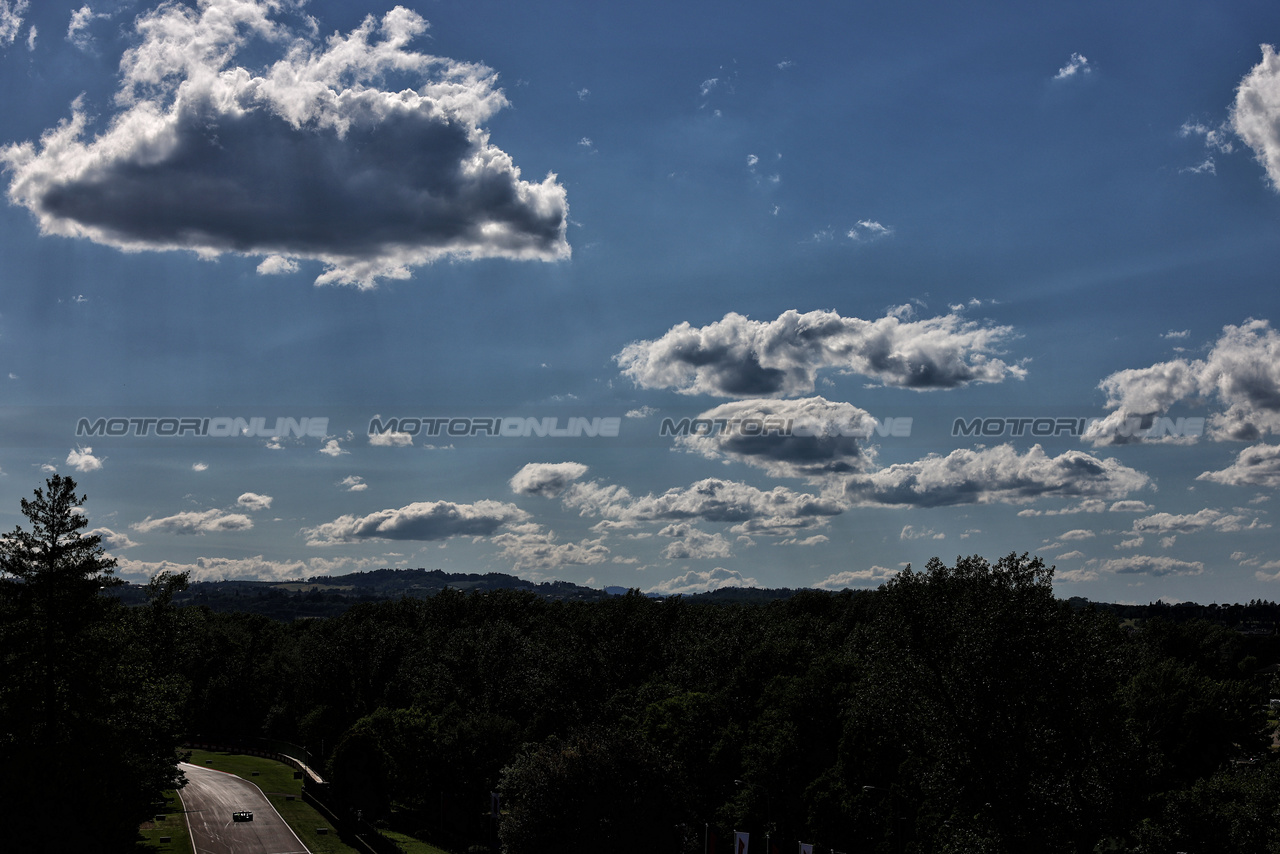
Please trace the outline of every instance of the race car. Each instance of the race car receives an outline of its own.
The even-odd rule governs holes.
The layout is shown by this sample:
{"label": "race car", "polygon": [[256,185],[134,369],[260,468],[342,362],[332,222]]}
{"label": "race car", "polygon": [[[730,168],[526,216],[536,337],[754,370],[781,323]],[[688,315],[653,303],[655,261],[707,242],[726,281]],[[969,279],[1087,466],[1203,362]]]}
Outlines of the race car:
{"label": "race car", "polygon": [[253,812],[246,810],[241,810],[233,813],[233,822],[252,821],[253,819]]}

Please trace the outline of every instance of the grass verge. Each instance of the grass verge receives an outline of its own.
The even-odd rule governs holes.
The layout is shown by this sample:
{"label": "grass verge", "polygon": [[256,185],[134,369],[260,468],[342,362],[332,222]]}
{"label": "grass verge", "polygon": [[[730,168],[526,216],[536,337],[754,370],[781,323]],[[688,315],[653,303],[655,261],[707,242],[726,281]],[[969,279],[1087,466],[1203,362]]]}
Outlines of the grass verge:
{"label": "grass verge", "polygon": [[[145,821],[139,828],[140,841],[136,850],[153,854],[194,854],[181,802],[175,791],[168,791],[164,793],[166,800],[166,806],[155,813],[156,817],[163,816],[160,820]],[[168,838],[169,842],[162,842],[161,838]]]}

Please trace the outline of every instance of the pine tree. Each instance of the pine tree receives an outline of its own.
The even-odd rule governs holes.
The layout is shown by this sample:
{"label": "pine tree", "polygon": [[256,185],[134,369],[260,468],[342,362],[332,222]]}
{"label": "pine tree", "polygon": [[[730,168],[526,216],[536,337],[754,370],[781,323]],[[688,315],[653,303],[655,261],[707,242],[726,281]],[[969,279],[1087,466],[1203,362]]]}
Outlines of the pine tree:
{"label": "pine tree", "polygon": [[6,850],[112,852],[132,849],[139,825],[163,790],[179,783],[175,754],[179,733],[177,709],[184,695],[184,683],[170,674],[157,671],[157,640],[148,630],[154,616],[128,610],[103,590],[121,583],[113,574],[117,563],[105,553],[100,536],[83,533],[89,522],[73,479],[55,474],[20,507],[30,527],[18,526],[0,540],[0,818]]}

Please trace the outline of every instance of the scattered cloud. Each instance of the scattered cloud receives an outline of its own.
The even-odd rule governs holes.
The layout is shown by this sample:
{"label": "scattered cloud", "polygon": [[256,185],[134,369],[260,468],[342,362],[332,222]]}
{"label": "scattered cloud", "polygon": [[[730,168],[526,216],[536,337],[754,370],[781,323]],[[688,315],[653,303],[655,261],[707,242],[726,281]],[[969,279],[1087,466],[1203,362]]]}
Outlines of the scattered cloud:
{"label": "scattered cloud", "polygon": [[1231,153],[1234,149],[1234,144],[1231,136],[1232,130],[1228,123],[1222,123],[1216,126],[1210,126],[1200,122],[1186,122],[1180,127],[1179,136],[1184,138],[1191,137],[1198,137],[1202,139],[1206,148],[1221,153]]}
{"label": "scattered cloud", "polygon": [[534,571],[543,572],[569,565],[594,565],[602,563],[609,559],[610,551],[603,543],[603,538],[582,540],[576,543],[557,543],[555,532],[534,523],[508,525],[508,530],[490,537],[490,542],[498,546],[515,571]]}
{"label": "scattered cloud", "polygon": [[899,570],[878,566],[873,566],[865,570],[842,571],[831,575],[813,585],[816,589],[837,590],[878,586],[890,580],[899,574]]}
{"label": "scattered cloud", "polygon": [[1058,70],[1054,77],[1055,80],[1064,80],[1079,76],[1083,76],[1091,73],[1092,69],[1087,58],[1077,52],[1072,54],[1067,63]]}
{"label": "scattered cloud", "polygon": [[102,458],[94,456],[92,452],[92,447],[79,447],[70,451],[66,459],[66,464],[72,467],[79,472],[85,473],[100,470],[103,466]]}
{"label": "scattered cloud", "polygon": [[716,559],[732,557],[732,547],[722,534],[706,532],[685,523],[677,523],[666,526],[658,532],[660,536],[672,538],[673,542],[667,545],[662,552],[662,558],[670,560],[707,559]]}
{"label": "scattered cloud", "polygon": [[335,438],[330,438],[325,443],[317,452],[332,457],[336,457],[351,453],[341,447],[339,440]]}
{"label": "scattered cloud", "polygon": [[1280,445],[1258,444],[1245,449],[1238,454],[1234,463],[1225,469],[1218,471],[1207,471],[1200,474],[1196,479],[1237,486],[1253,486],[1267,488],[1280,487]]}
{"label": "scattered cloud", "polygon": [[920,320],[909,320],[910,310],[903,309],[874,321],[846,318],[833,311],[785,312],[776,320],[762,323],[732,312],[719,321],[698,329],[683,321],[657,340],[633,342],[615,357],[625,375],[644,388],[673,388],[684,394],[708,394],[733,398],[781,397],[812,393],[818,372],[827,368],[864,376],[884,385],[920,390],[947,388],[1025,377],[1025,369],[993,357],[1014,334],[1010,327],[986,326],[967,321],[954,314]]}
{"label": "scattered cloud", "polygon": [[346,491],[358,492],[367,490],[368,485],[361,476],[352,475],[343,479],[339,484],[346,488]]}
{"label": "scattered cloud", "polygon": [[723,423],[725,428],[701,434],[693,432],[676,438],[677,444],[711,459],[728,459],[761,468],[776,477],[812,477],[861,471],[870,467],[873,461],[861,444],[875,433],[878,423],[870,414],[848,403],[828,401],[820,396],[793,400],[758,399],[730,402],[701,413],[694,420],[712,424]]}
{"label": "scattered cloud", "polygon": [[1156,576],[1181,575],[1201,575],[1204,571],[1204,564],[1199,561],[1187,561],[1165,556],[1134,555],[1102,561],[1092,560],[1087,564],[1096,571],[1119,574],[1140,574]]}
{"label": "scattered cloud", "polygon": [[526,465],[509,480],[510,489],[517,494],[534,495],[550,498],[557,497],[567,489],[571,483],[581,478],[588,470],[588,466],[575,462],[564,462],[560,463],[531,463]]}
{"label": "scattered cloud", "polygon": [[1122,512],[1135,513],[1146,512],[1152,508],[1145,502],[1133,499],[1123,500],[1112,503],[1108,509],[1111,512]]}
{"label": "scattered cloud", "polygon": [[743,576],[739,571],[717,567],[709,571],[698,571],[692,570],[684,574],[662,582],[650,588],[644,592],[662,595],[691,595],[729,587],[736,588],[754,588],[760,586],[756,579]]}
{"label": "scattered cloud", "polygon": [[1140,535],[1160,535],[1192,533],[1210,528],[1222,532],[1238,532],[1251,529],[1270,528],[1269,524],[1263,523],[1256,517],[1249,517],[1238,514],[1228,514],[1218,510],[1207,508],[1192,514],[1173,514],[1161,512],[1133,521],[1132,533]]}
{"label": "scattered cloud", "polygon": [[265,259],[256,267],[256,272],[261,275],[283,275],[299,272],[300,266],[296,260],[285,256],[272,254]]}
{"label": "scattered cloud", "polygon": [[308,546],[323,546],[372,540],[436,541],[456,536],[490,536],[505,524],[523,522],[529,515],[514,505],[483,499],[473,504],[461,504],[445,501],[417,502],[395,509],[386,509],[360,517],[347,514],[333,521],[303,531]]}
{"label": "scattered cloud", "polygon": [[29,0],[0,0],[0,45],[13,45],[21,29],[23,22],[23,18],[29,6]]}
{"label": "scattered cloud", "polygon": [[733,523],[732,533],[791,535],[797,531],[822,525],[847,507],[840,501],[792,491],[780,486],[767,491],[743,483],[708,477],[685,488],[674,488],[663,493],[635,498],[623,487],[595,482],[576,483],[565,492],[563,500],[566,506],[583,514],[617,522],[694,521]]}
{"label": "scattered cloud", "polygon": [[[205,0],[198,9],[168,2],[136,19],[139,42],[121,58],[117,111],[91,139],[92,119],[82,98],[73,104],[70,118],[44,133],[39,142],[7,146],[0,155],[11,176],[9,199],[34,213],[44,234],[87,239],[124,250],[191,250],[208,259],[226,253],[323,262],[325,269],[315,281],[373,287],[381,278],[409,278],[412,268],[444,258],[567,259],[567,195],[552,173],[540,183],[525,182],[509,155],[491,143],[483,123],[508,103],[494,71],[482,65],[423,54],[409,46],[428,29],[426,20],[404,6],[365,20],[352,32],[320,40],[312,20],[273,0]],[[235,64],[251,44],[279,50],[259,68]],[[414,83],[385,91],[378,87],[388,74]],[[285,261],[267,261],[266,271],[278,271]],[[5,4],[11,22],[20,7]]]}
{"label": "scattered cloud", "polygon": [[900,540],[932,539],[937,540],[945,539],[946,535],[942,532],[938,532],[932,529],[917,529],[912,525],[908,524],[903,527],[899,535]]}
{"label": "scattered cloud", "polygon": [[149,579],[161,572],[188,572],[192,581],[215,581],[240,579],[270,581],[299,580],[319,576],[335,576],[363,570],[376,569],[387,564],[384,557],[358,559],[348,558],[333,559],[311,558],[304,561],[278,561],[265,559],[262,555],[246,558],[218,558],[200,557],[189,563],[179,563],[167,561],[150,562],[118,558],[117,576],[140,581]]}
{"label": "scattered cloud", "polygon": [[273,496],[263,495],[250,492],[246,492],[239,496],[237,500],[237,505],[251,511],[259,511],[269,509],[273,501]]}
{"label": "scattered cloud", "polygon": [[895,231],[891,228],[870,220],[861,220],[846,233],[849,239],[860,242],[865,242],[891,236]]}
{"label": "scattered cloud", "polygon": [[192,464],[192,470],[196,472],[202,472],[207,471],[209,467],[207,463],[201,462],[197,462]]}
{"label": "scattered cloud", "polygon": [[385,432],[383,433],[372,433],[368,435],[368,440],[370,445],[376,447],[405,447],[413,445],[413,437],[411,433],[397,432]]}
{"label": "scattered cloud", "polygon": [[113,550],[122,550],[139,546],[127,534],[104,527],[98,527],[85,532],[87,536],[99,536],[106,548]]}
{"label": "scattered cloud", "polygon": [[[1154,440],[1135,435],[1134,427],[1145,430],[1156,416],[1163,416],[1174,404],[1187,399],[1215,399],[1227,408],[1210,417],[1208,435],[1217,440],[1256,441],[1265,434],[1280,431],[1280,335],[1264,320],[1249,319],[1239,326],[1228,325],[1205,360],[1175,359],[1144,368],[1123,370],[1106,377],[1098,386],[1108,394],[1107,406],[1114,411],[1090,426],[1084,439],[1102,445]],[[1173,436],[1165,441],[1184,441]]]}
{"label": "scattered cloud", "polygon": [[111,14],[103,13],[94,13],[90,6],[86,4],[72,13],[65,39],[81,50],[89,49],[93,40],[88,28],[95,19],[109,19]]}
{"label": "scattered cloud", "polygon": [[248,530],[254,526],[252,520],[244,514],[232,513],[217,509],[202,511],[190,511],[159,518],[148,517],[141,522],[135,523],[129,526],[139,532],[148,533],[158,531],[166,533],[185,535],[196,535],[210,533],[221,533]]}
{"label": "scattered cloud", "polygon": [[1148,476],[1111,459],[1100,459],[1079,451],[1068,451],[1050,458],[1038,444],[1021,454],[1010,444],[989,448],[956,450],[945,456],[933,454],[915,462],[893,465],[868,474],[852,476],[846,481],[846,496],[856,504],[930,507],[969,504],[1007,503],[1015,504],[1053,497],[1118,499],[1147,486]]}

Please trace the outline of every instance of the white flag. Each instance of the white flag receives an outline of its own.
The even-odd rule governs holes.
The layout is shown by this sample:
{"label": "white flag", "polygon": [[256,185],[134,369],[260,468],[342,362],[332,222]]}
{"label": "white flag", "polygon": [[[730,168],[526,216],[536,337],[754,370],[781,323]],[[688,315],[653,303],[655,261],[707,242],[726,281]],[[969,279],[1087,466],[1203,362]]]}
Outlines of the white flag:
{"label": "white flag", "polygon": [[735,854],[748,854],[749,837],[749,833],[741,832],[735,832]]}
{"label": "white flag", "polygon": [[800,842],[799,845],[799,854],[813,854],[813,843],[804,843]]}

